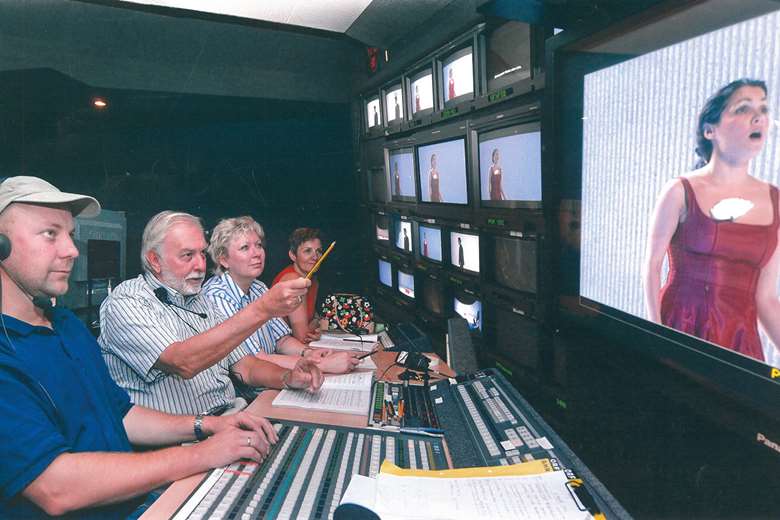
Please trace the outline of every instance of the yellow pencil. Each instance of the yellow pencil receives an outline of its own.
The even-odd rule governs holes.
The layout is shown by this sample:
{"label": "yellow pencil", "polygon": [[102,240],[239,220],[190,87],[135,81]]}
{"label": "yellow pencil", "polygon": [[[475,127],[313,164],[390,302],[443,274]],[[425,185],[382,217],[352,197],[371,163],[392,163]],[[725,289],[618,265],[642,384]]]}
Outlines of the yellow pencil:
{"label": "yellow pencil", "polygon": [[307,274],[305,278],[310,279],[317,271],[322,263],[331,251],[335,245],[336,241],[333,241],[327,249],[319,259],[314,266]]}

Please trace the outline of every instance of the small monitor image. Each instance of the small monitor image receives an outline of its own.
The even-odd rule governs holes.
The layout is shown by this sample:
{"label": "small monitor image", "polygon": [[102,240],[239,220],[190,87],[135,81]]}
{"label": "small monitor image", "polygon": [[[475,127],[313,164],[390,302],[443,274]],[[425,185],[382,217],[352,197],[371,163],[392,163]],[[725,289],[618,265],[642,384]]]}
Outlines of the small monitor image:
{"label": "small monitor image", "polygon": [[479,237],[475,235],[455,232],[450,232],[451,263],[455,266],[461,269],[478,273],[480,269],[479,246]]}
{"label": "small monitor image", "polygon": [[398,288],[399,292],[406,296],[410,298],[415,298],[415,290],[414,275],[411,273],[407,273],[398,269]]}
{"label": "small monitor image", "polygon": [[423,111],[429,110],[433,108],[433,74],[429,68],[412,77],[410,84],[410,92],[411,110],[413,115]]}
{"label": "small monitor image", "polygon": [[482,331],[482,304],[480,300],[462,295],[454,297],[453,302],[455,312],[466,320],[470,331]]}
{"label": "small monitor image", "polygon": [[472,54],[472,47],[470,46],[454,53],[445,59],[442,63],[442,74],[441,83],[443,90],[443,98],[445,103],[463,96],[467,96],[472,97],[474,89],[474,79]]}
{"label": "small monitor image", "polygon": [[488,201],[499,207],[502,202],[540,202],[542,198],[541,135],[537,125],[512,126],[511,127],[479,134],[479,161],[481,200]]}
{"label": "small monitor image", "polygon": [[442,254],[441,231],[439,228],[430,226],[420,225],[419,228],[419,232],[420,252],[423,257],[438,262],[442,262]]}
{"label": "small monitor image", "polygon": [[388,287],[392,287],[392,269],[390,263],[382,259],[378,259],[378,267],[379,281],[384,285]]}
{"label": "small monitor image", "polygon": [[412,148],[405,148],[389,151],[387,154],[387,164],[391,186],[391,193],[394,200],[408,201],[412,202],[416,202],[416,187],[414,171],[414,156]]}
{"label": "small monitor image", "polygon": [[412,252],[412,227],[411,222],[402,220],[398,217],[394,217],[395,247],[405,252]]}
{"label": "small monitor image", "polygon": [[533,240],[527,240],[515,238],[495,237],[494,257],[495,265],[494,274],[496,282],[508,288],[527,292],[536,293],[537,279],[537,242]]}
{"label": "small monitor image", "polygon": [[486,38],[486,71],[488,92],[493,92],[523,79],[530,78],[532,69],[531,52],[531,26],[525,22],[513,21],[508,21],[492,31]]}
{"label": "small monitor image", "polygon": [[371,129],[372,128],[380,126],[382,121],[380,107],[380,102],[378,97],[369,100],[366,104],[367,128]]}
{"label": "small monitor image", "polygon": [[467,180],[465,146],[465,138],[455,139],[417,147],[417,154],[418,166],[420,174],[420,189],[422,202],[468,204]]}
{"label": "small monitor image", "polygon": [[440,283],[429,277],[424,277],[422,281],[422,301],[425,308],[434,315],[441,316],[445,315],[445,301],[444,290]]}
{"label": "small monitor image", "polygon": [[375,217],[375,222],[376,240],[382,242],[389,242],[390,238],[390,231],[389,229],[390,225],[389,218],[385,215],[381,215],[377,214]]}
{"label": "small monitor image", "polygon": [[387,122],[390,123],[398,123],[404,119],[404,108],[402,92],[402,88],[400,84],[398,84],[387,90],[385,94],[385,102]]}

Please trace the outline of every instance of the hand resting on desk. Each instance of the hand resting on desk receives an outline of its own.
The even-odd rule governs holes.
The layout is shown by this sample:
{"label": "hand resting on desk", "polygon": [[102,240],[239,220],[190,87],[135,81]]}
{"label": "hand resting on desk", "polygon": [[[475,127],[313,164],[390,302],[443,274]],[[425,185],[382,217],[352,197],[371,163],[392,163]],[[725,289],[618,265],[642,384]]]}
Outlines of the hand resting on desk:
{"label": "hand resting on desk", "polygon": [[248,459],[260,462],[264,461],[270,450],[270,446],[278,441],[278,435],[269,421],[263,417],[252,415],[246,412],[241,412],[233,415],[217,417],[209,416],[204,417],[204,431],[212,436],[197,445],[197,449],[201,451],[208,467],[218,467],[226,465],[241,459]]}

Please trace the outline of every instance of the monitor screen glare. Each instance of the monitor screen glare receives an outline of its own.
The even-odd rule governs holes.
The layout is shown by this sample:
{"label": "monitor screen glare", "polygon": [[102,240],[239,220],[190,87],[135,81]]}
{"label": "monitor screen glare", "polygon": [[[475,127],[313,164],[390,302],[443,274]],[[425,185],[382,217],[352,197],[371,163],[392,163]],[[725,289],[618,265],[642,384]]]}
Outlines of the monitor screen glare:
{"label": "monitor screen glare", "polygon": [[370,101],[366,104],[367,116],[367,124],[368,128],[378,127],[381,123],[380,106],[379,99],[377,98]]}
{"label": "monitor screen glare", "polygon": [[420,251],[423,257],[439,262],[442,262],[441,237],[441,230],[438,228],[419,225],[419,231]]}
{"label": "monitor screen glare", "polygon": [[384,285],[388,287],[392,287],[392,272],[391,265],[389,262],[379,259],[378,261],[378,265],[379,281]]}
{"label": "monitor screen glare", "polygon": [[401,197],[416,198],[416,189],[414,171],[414,157],[412,149],[400,149],[388,153],[388,162],[390,170],[391,192],[393,196]]}
{"label": "monitor screen glare", "polygon": [[444,90],[444,101],[446,102],[457,97],[473,93],[474,85],[472,56],[471,47],[466,51],[457,53],[447,61],[444,62],[442,69],[442,83]]}
{"label": "monitor screen glare", "polygon": [[468,204],[465,146],[465,139],[456,139],[438,143],[418,147],[417,154],[420,175],[421,197],[424,202]]}
{"label": "monitor screen glare", "polygon": [[433,108],[433,82],[432,84],[433,75],[429,70],[427,73],[419,76],[411,82],[411,95],[412,115],[422,110],[425,110]]}
{"label": "monitor screen glare", "polygon": [[510,238],[497,237],[495,241],[495,278],[497,282],[512,289],[536,293],[537,255],[536,241]]}
{"label": "monitor screen glare", "polygon": [[480,269],[479,254],[479,237],[474,235],[450,232],[451,263],[459,268],[478,273]]}
{"label": "monitor screen glare", "polygon": [[398,273],[398,289],[401,293],[410,298],[415,298],[415,289],[414,278],[413,274],[404,272],[399,270]]}
{"label": "monitor screen glare", "polygon": [[400,85],[397,85],[385,93],[385,104],[388,124],[390,122],[398,122],[402,120],[404,116],[403,109],[403,105],[402,90]]}
{"label": "monitor screen glare", "polygon": [[482,303],[478,300],[474,300],[469,303],[467,300],[456,297],[453,300],[455,312],[466,320],[468,324],[469,330],[475,331],[482,330]]}
{"label": "monitor screen glare", "polygon": [[411,222],[399,220],[398,219],[396,229],[396,240],[395,244],[397,248],[407,252],[412,252],[412,227]]}
{"label": "monitor screen glare", "polygon": [[481,197],[482,201],[542,201],[541,166],[541,143],[539,131],[524,132],[518,127],[513,127],[479,135],[479,158]]}

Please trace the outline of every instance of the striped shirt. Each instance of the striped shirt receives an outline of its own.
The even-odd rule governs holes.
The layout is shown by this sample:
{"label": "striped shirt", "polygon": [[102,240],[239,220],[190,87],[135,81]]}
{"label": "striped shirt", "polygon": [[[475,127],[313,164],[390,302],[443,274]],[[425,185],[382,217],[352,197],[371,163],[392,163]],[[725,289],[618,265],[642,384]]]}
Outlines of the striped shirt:
{"label": "striped shirt", "polygon": [[[117,286],[100,307],[101,334],[98,341],[111,375],[118,385],[126,390],[135,404],[175,414],[188,414],[207,413],[231,405],[236,396],[234,387],[229,377],[230,367],[249,354],[241,344],[218,363],[202,371],[190,379],[183,379],[177,375],[164,372],[154,367],[159,357],[168,346],[206,331],[224,321],[228,317],[200,294],[186,297],[164,285],[151,274],[142,274]],[[170,302],[195,312],[207,313],[205,319],[159,301],[153,291],[160,287],[165,287]]]}
{"label": "striped shirt", "polygon": [[[255,279],[249,287],[249,293],[245,294],[228,273],[215,276],[208,280],[203,287],[202,294],[209,300],[212,305],[217,307],[227,316],[232,316],[252,302],[262,297],[269,289],[264,283]],[[264,324],[244,341],[243,345],[248,352],[255,354],[263,352],[269,354],[276,354],[276,344],[282,338],[291,334],[291,329],[283,319],[277,318],[272,318]]]}

